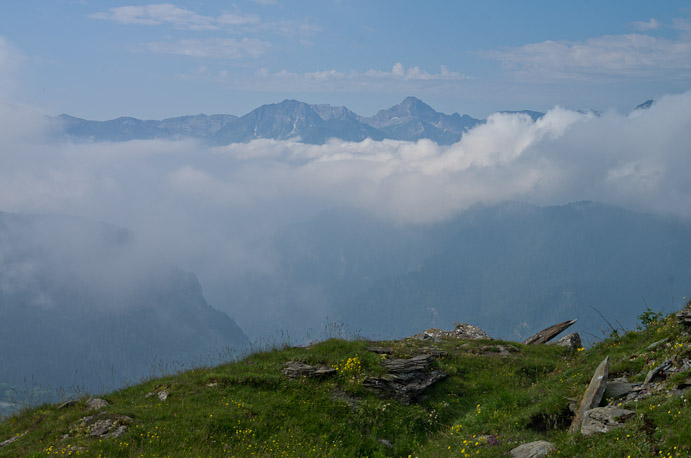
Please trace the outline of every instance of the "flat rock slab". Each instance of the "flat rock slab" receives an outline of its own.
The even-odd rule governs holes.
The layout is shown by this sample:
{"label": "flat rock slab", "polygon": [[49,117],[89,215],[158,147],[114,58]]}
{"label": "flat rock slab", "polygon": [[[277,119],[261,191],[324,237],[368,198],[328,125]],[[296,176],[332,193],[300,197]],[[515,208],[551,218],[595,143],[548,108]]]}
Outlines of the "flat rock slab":
{"label": "flat rock slab", "polygon": [[287,361],[282,370],[283,374],[290,378],[295,379],[303,376],[310,378],[321,378],[334,375],[338,372],[336,369],[325,366],[312,366],[299,361]]}
{"label": "flat rock slab", "polygon": [[665,372],[673,368],[672,359],[667,359],[662,363],[658,366],[648,372],[644,381],[644,385],[650,384],[655,378],[660,377],[664,377],[666,376]]}
{"label": "flat rock slab", "polygon": [[626,380],[614,380],[612,381],[608,381],[606,387],[604,394],[604,399],[617,399],[622,398],[626,396],[634,391],[634,386]]}
{"label": "flat rock slab", "polygon": [[542,344],[546,343],[552,339],[572,325],[578,321],[576,319],[571,320],[556,324],[549,327],[535,334],[524,341],[523,344],[527,345],[534,344]]}
{"label": "flat rock slab", "polygon": [[605,406],[592,409],[585,412],[581,429],[581,433],[586,436],[598,433],[605,433],[611,431],[624,425],[624,422],[634,416],[635,412],[613,406]]}
{"label": "flat rock slab", "polygon": [[545,441],[536,441],[529,443],[523,444],[511,450],[510,453],[512,458],[541,458],[546,456],[555,449],[555,445],[553,443]]}
{"label": "flat rock slab", "polygon": [[600,364],[595,371],[588,387],[585,392],[575,416],[571,425],[569,431],[573,433],[580,431],[582,425],[585,412],[599,406],[606,388],[609,364],[609,357],[606,357]]}
{"label": "flat rock slab", "polygon": [[[116,416],[112,418],[103,419],[94,421],[89,427],[89,437],[102,438],[118,438],[124,435],[127,431],[128,427],[132,422],[132,418],[125,416]],[[89,420],[82,419],[82,423],[88,423],[91,419],[90,417]]]}

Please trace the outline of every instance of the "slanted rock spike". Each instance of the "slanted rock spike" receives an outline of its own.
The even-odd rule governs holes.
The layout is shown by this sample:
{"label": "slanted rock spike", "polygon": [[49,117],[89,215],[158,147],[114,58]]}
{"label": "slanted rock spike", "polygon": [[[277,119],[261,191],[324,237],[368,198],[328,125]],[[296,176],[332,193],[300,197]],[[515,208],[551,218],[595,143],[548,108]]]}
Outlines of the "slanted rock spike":
{"label": "slanted rock spike", "polygon": [[553,325],[539,332],[525,340],[522,344],[543,344],[549,341],[565,330],[572,325],[577,322],[577,318],[569,321],[564,322]]}
{"label": "slanted rock spike", "polygon": [[602,399],[607,383],[609,360],[608,355],[600,364],[595,371],[588,387],[585,392],[569,430],[569,432],[574,433],[580,431],[582,426],[585,412],[598,407]]}

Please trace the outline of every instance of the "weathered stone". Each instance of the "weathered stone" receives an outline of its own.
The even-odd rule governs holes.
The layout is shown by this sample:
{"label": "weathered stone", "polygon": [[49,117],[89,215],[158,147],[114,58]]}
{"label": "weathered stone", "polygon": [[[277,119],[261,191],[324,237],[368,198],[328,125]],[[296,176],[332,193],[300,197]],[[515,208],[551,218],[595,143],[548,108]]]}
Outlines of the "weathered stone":
{"label": "weathered stone", "polygon": [[635,412],[613,406],[606,406],[591,409],[585,412],[580,433],[587,436],[596,433],[605,433],[622,426],[624,422],[635,415]]}
{"label": "weathered stone", "polygon": [[511,457],[516,458],[541,458],[546,456],[555,449],[555,444],[545,441],[535,441],[518,446],[510,451]]}
{"label": "weathered stone", "polygon": [[128,428],[126,425],[120,425],[104,436],[106,438],[119,438],[121,437],[127,432]]}
{"label": "weathered stone", "polygon": [[648,372],[644,381],[644,385],[650,384],[655,378],[660,377],[665,377],[665,372],[673,367],[671,359],[667,359],[662,363],[658,366]]}
{"label": "weathered stone", "polygon": [[543,344],[551,340],[572,325],[577,322],[577,318],[569,321],[564,322],[553,325],[539,332],[525,340],[523,343],[527,345],[532,344]]}
{"label": "weathered stone", "polygon": [[623,397],[634,391],[633,390],[633,385],[624,379],[616,379],[618,380],[608,381],[606,387],[604,394],[604,399],[618,399]]}
{"label": "weathered stone", "polygon": [[90,437],[95,437],[102,436],[108,433],[110,429],[113,424],[113,419],[105,419],[103,420],[98,420],[90,427],[89,434]]}
{"label": "weathered stone", "polygon": [[476,326],[462,323],[463,324],[457,324],[454,330],[452,332],[454,337],[463,340],[475,340],[490,339],[486,332]]}
{"label": "weathered stone", "polygon": [[86,401],[87,409],[88,411],[93,410],[95,410],[108,406],[109,404],[106,400],[98,398],[91,398]]}
{"label": "weathered stone", "polygon": [[606,388],[609,363],[609,357],[606,357],[600,364],[595,371],[588,387],[585,392],[570,428],[569,431],[573,433],[578,432],[581,428],[585,412],[594,408],[600,404],[603,395]]}
{"label": "weathered stone", "polygon": [[58,406],[58,409],[61,409],[68,408],[76,404],[77,401],[75,400],[70,400],[65,402],[64,402]]}
{"label": "weathered stone", "polygon": [[432,340],[436,342],[443,338],[455,338],[461,340],[470,340],[491,339],[483,330],[476,326],[462,323],[464,324],[457,324],[454,330],[450,331],[446,331],[435,328],[428,329],[411,337],[420,340]]}
{"label": "weathered stone", "polygon": [[650,351],[654,350],[663,345],[669,341],[669,338],[665,338],[665,339],[660,340],[653,343],[648,346],[644,351]]}
{"label": "weathered stone", "polygon": [[287,377],[295,379],[302,376],[319,378],[334,375],[338,372],[336,369],[325,366],[321,366],[315,367],[299,361],[287,361],[282,371]]}
{"label": "weathered stone", "polygon": [[162,401],[166,401],[167,397],[169,396],[169,392],[166,390],[162,390],[157,393],[157,397]]}
{"label": "weathered stone", "polygon": [[19,434],[12,437],[4,441],[0,442],[0,448],[1,448],[10,444],[16,441],[26,434],[26,432]]}
{"label": "weathered stone", "polygon": [[687,327],[691,327],[691,306],[687,306],[687,307],[683,309],[679,312],[676,315],[677,319],[680,324],[685,326]]}
{"label": "weathered stone", "polygon": [[569,333],[557,340],[556,341],[548,342],[548,344],[568,348],[574,351],[582,347],[582,341],[578,333]]}
{"label": "weathered stone", "polygon": [[395,398],[405,404],[409,403],[437,381],[444,379],[447,375],[440,371],[427,372],[434,359],[433,355],[418,355],[408,359],[391,359],[382,362],[388,373],[380,377],[369,377],[363,381],[363,385],[383,396]]}
{"label": "weathered stone", "polygon": [[392,354],[393,350],[391,348],[377,347],[367,347],[367,351],[368,351],[379,354],[388,355]]}

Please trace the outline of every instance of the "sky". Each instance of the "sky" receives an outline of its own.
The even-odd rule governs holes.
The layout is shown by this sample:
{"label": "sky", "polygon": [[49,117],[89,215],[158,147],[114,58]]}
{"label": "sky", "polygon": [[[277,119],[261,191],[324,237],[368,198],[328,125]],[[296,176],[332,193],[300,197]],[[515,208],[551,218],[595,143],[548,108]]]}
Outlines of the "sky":
{"label": "sky", "polygon": [[292,0],[216,1],[188,0],[171,3],[77,0],[25,0],[0,2],[0,92],[5,100],[26,105],[48,115],[67,114],[88,119],[103,120],[123,116],[154,119],[197,113],[244,114],[261,105],[292,98],[311,103],[345,105],[364,117],[399,103],[405,96],[417,96],[441,112],[468,114],[481,119],[495,111],[529,109],[545,111],[556,105],[574,109],[627,111],[648,99],[691,89],[691,5],[686,1],[591,1],[565,2],[543,1],[451,1],[423,2],[405,1]]}

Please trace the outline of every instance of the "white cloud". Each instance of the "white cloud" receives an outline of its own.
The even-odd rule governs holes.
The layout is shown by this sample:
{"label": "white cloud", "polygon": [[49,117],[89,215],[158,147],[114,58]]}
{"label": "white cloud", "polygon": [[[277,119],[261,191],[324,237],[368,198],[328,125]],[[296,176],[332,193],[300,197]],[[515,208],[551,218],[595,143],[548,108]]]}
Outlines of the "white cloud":
{"label": "white cloud", "polygon": [[502,62],[507,68],[528,74],[535,77],[560,78],[580,78],[587,76],[651,77],[664,79],[688,77],[691,73],[691,40],[682,37],[676,40],[660,38],[645,34],[627,34],[623,35],[610,35],[589,39],[582,42],[548,41],[495,51],[483,52],[484,56]]}
{"label": "white cloud", "polygon": [[182,55],[186,56],[195,57],[226,59],[236,59],[246,57],[257,57],[266,52],[271,46],[271,44],[262,40],[251,38],[244,38],[239,40],[232,38],[212,38],[208,39],[191,39],[181,40],[174,42],[157,42],[149,43],[145,46],[147,50],[153,52]]}
{"label": "white cloud", "polygon": [[228,25],[237,25],[256,24],[260,22],[260,17],[255,14],[250,14],[246,15],[238,13],[233,13],[227,12],[222,14],[217,18],[217,22],[221,24]]}
{"label": "white cloud", "polygon": [[645,31],[654,30],[658,29],[661,25],[656,19],[652,18],[648,21],[637,21],[633,23],[634,28],[641,31]]}
{"label": "white cloud", "polygon": [[178,7],[172,4],[151,4],[142,6],[125,6],[112,8],[105,12],[96,13],[89,16],[90,18],[97,19],[109,20],[123,24],[148,25],[152,25],[171,24],[175,26],[193,30],[214,30],[218,28],[213,17],[205,16],[200,15],[190,10]]}

